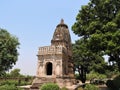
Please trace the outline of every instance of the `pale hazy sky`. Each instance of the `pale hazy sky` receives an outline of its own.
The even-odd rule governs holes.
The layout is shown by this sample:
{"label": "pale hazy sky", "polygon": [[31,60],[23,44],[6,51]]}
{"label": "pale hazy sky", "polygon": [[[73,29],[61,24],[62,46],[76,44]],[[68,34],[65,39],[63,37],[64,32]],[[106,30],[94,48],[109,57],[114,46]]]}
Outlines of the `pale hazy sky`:
{"label": "pale hazy sky", "polygon": [[65,23],[68,25],[71,36],[72,42],[73,42],[78,39],[78,37],[74,35],[71,29],[71,26],[74,24],[76,16],[82,5],[88,4],[89,0],[0,0],[0,28],[6,29],[7,31],[16,36],[19,38],[20,45],[19,54],[20,54],[17,62],[14,68],[18,68],[21,69],[21,73],[27,75],[36,75],[37,63],[37,56],[38,48],[42,46],[49,46],[55,29],[56,27],[60,22],[61,18],[63,18]]}

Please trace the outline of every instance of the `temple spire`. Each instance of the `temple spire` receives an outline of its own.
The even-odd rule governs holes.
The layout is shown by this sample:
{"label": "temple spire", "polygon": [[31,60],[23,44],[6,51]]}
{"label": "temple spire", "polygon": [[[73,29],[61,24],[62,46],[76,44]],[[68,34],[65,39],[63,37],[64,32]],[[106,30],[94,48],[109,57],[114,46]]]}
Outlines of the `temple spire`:
{"label": "temple spire", "polygon": [[57,25],[57,29],[59,27],[64,27],[68,28],[68,26],[64,23],[64,19],[61,19],[60,23]]}
{"label": "temple spire", "polygon": [[62,18],[60,24],[64,24],[64,20]]}

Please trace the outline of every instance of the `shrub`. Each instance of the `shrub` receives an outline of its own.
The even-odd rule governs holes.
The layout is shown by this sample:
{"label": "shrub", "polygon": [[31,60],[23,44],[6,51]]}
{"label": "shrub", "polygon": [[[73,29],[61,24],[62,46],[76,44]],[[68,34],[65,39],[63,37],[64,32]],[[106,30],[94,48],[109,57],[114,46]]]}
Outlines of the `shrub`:
{"label": "shrub", "polygon": [[106,71],[106,74],[107,78],[113,78],[118,75],[119,75],[119,72],[117,71]]}
{"label": "shrub", "polygon": [[87,74],[86,78],[88,79],[86,80],[90,80],[94,78],[99,79],[105,79],[107,76],[103,74],[101,74],[94,72],[90,72],[92,73]]}
{"label": "shrub", "polygon": [[120,86],[120,75],[118,75],[118,76],[114,78],[113,82],[115,87],[119,90]]}
{"label": "shrub", "polygon": [[0,86],[5,85],[17,85],[19,83],[17,81],[13,80],[8,80],[0,82]]}
{"label": "shrub", "polygon": [[5,84],[9,85],[13,85],[17,86],[28,85],[32,83],[30,82],[29,82],[22,80],[3,80],[5,81],[0,81],[0,86],[3,85],[7,85]]}
{"label": "shrub", "polygon": [[17,88],[18,85],[22,86],[20,85],[24,85],[29,84],[27,82],[23,81],[21,81],[19,85],[18,80],[3,80],[5,81],[0,81],[0,90],[23,90],[19,88]]}
{"label": "shrub", "polygon": [[40,89],[41,90],[59,90],[60,89],[58,85],[53,83],[46,83],[48,84],[43,84]]}
{"label": "shrub", "polygon": [[9,85],[8,84],[0,86],[0,90],[23,90],[19,88],[18,88],[14,85]]}
{"label": "shrub", "polygon": [[106,84],[109,89],[112,90],[119,90],[120,88],[120,75],[119,75],[112,80],[108,80]]}
{"label": "shrub", "polygon": [[94,85],[90,84],[87,84],[84,89],[85,90],[99,90],[99,88]]}

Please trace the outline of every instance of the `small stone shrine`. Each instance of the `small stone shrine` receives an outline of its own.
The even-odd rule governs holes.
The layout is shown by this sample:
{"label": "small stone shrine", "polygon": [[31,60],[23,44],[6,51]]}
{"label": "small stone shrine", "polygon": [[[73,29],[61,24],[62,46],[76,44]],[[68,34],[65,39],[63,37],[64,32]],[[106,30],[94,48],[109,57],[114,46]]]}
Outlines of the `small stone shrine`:
{"label": "small stone shrine", "polygon": [[74,73],[73,69],[72,54],[72,47],[70,34],[68,28],[68,27],[65,23],[64,25],[64,20],[62,19],[60,23],[60,24],[57,25],[51,41],[51,46],[48,46],[40,47],[38,51],[38,58],[37,73],[36,77],[33,82],[31,88],[40,87],[42,84],[52,82],[52,83],[56,83],[61,87],[67,87],[71,86],[75,84]]}

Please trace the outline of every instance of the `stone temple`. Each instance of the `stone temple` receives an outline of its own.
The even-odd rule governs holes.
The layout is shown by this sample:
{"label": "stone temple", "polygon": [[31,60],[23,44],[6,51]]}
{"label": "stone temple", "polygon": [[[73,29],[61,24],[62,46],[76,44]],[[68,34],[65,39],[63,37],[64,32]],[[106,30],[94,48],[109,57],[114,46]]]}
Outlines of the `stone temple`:
{"label": "stone temple", "polygon": [[38,59],[37,72],[36,77],[33,82],[31,88],[40,87],[40,85],[44,84],[45,83],[50,83],[48,82],[56,83],[61,87],[69,87],[75,84],[74,73],[73,69],[72,54],[72,47],[70,34],[68,28],[69,27],[65,24],[63,18],[60,23],[60,24],[57,25],[53,35],[53,37],[51,41],[51,45],[49,46],[40,47],[38,51],[38,56],[37,54]]}

